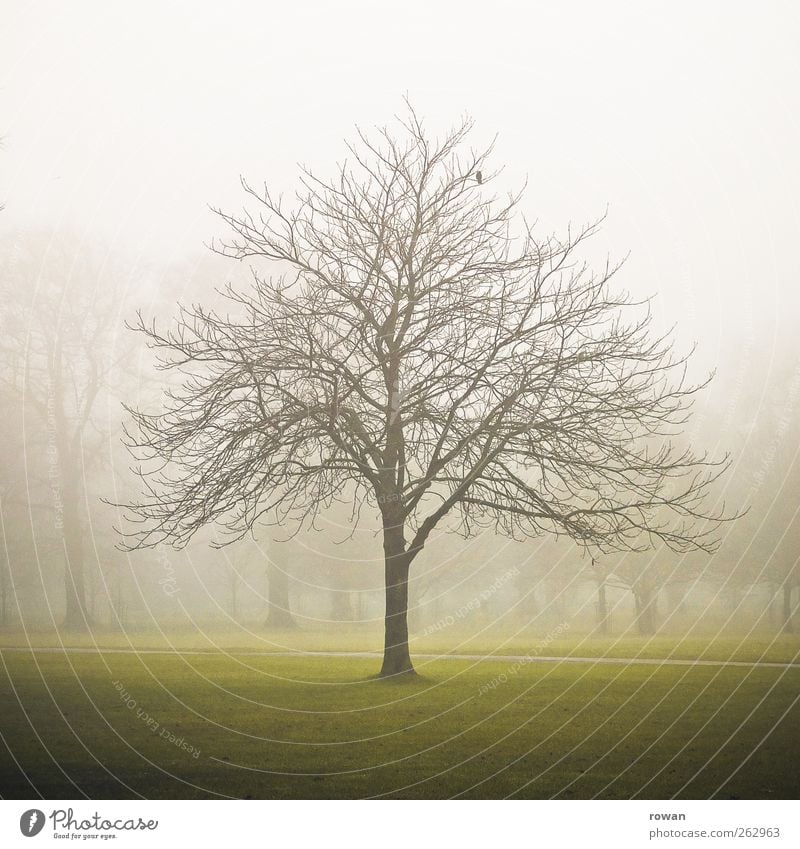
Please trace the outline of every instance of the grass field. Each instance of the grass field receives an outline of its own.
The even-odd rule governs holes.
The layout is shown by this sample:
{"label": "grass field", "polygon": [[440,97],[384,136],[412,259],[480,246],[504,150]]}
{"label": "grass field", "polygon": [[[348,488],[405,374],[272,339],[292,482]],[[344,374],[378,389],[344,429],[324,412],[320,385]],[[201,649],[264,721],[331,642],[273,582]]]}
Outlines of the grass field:
{"label": "grass field", "polygon": [[[800,668],[582,664],[576,663],[515,664],[500,660],[469,661],[452,657],[420,662],[421,679],[403,684],[370,680],[378,665],[372,658],[273,657],[214,651],[198,654],[90,654],[3,651],[0,663],[0,727],[5,745],[0,754],[0,787],[5,798],[228,797],[399,797],[668,798],[795,798],[800,790]],[[576,638],[549,644],[541,654],[591,656],[797,660],[798,639],[680,643],[674,639],[607,641]],[[374,648],[354,640],[319,646],[315,635],[257,640],[258,648]],[[72,644],[128,645],[127,638],[72,638]],[[136,638],[138,647],[163,648],[162,638]],[[185,637],[183,648],[202,649],[202,639]],[[3,645],[24,645],[27,640],[4,635]],[[495,652],[517,654],[512,641]]]}
{"label": "grass field", "polygon": [[[411,654],[437,653],[451,655],[479,653],[490,655],[526,655],[641,658],[696,660],[800,662],[800,636],[765,631],[746,635],[691,633],[682,636],[666,635],[643,636],[615,635],[606,637],[560,632],[557,626],[548,632],[509,631],[500,629],[466,630],[451,627],[438,632],[411,635]],[[0,630],[0,647],[66,647],[151,650],[256,652],[363,651],[381,652],[383,628],[361,628],[349,626],[339,629],[268,631],[258,623],[252,627],[177,629],[161,632],[149,630],[121,632],[101,629],[92,634],[58,633],[53,630],[20,632]]]}

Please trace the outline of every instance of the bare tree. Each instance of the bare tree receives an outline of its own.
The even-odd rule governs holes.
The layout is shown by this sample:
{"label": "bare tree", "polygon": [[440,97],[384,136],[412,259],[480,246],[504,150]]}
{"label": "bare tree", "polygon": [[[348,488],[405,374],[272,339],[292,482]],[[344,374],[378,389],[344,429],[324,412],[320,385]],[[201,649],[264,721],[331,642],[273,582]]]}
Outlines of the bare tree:
{"label": "bare tree", "polygon": [[578,259],[578,248],[597,230],[597,224],[542,238],[518,213],[521,193],[501,198],[492,193],[491,147],[478,153],[465,147],[471,120],[434,140],[410,107],[397,132],[384,128],[349,145],[349,158],[329,181],[304,168],[294,203],[242,181],[254,209],[235,215],[218,212],[234,234],[214,248],[229,257],[273,266],[277,276],[264,276],[255,268],[251,290],[225,289],[230,312],[183,306],[171,330],[141,319],[138,325],[166,368],[184,372],[185,379],[155,414],[133,409],[126,442],[140,461],[145,494],[127,514],[142,525],[127,531],[129,545],[184,544],[206,523],[217,522],[235,538],[276,510],[279,522],[308,521],[337,498],[352,502],[355,522],[370,506],[379,514],[385,562],[385,646],[381,676],[412,673],[407,624],[409,567],[445,516],[462,535],[487,525],[515,538],[554,531],[600,551],[642,549],[659,540],[678,550],[712,548],[719,514],[705,511],[704,496],[727,464],[674,445],[699,386],[687,384],[684,358],[673,355],[669,339],[651,335],[648,306],[610,288],[613,265],[596,274]]}
{"label": "bare tree", "polygon": [[289,630],[297,627],[290,605],[290,576],[288,571],[274,559],[274,554],[270,553],[267,563],[267,574],[268,586],[267,591],[268,615],[265,625],[271,629]]}
{"label": "bare tree", "polygon": [[[764,614],[773,624],[777,614],[784,630],[790,634],[795,626],[793,619],[797,605],[794,594],[800,591],[800,513],[797,506],[800,481],[800,352],[788,351],[776,356],[768,351],[763,362],[751,363],[751,373],[760,378],[744,382],[740,403],[734,410],[736,444],[741,447],[732,471],[732,484],[751,507],[748,516],[725,535],[719,554],[712,561],[706,572],[721,584],[720,594],[728,604],[731,618],[739,619],[748,594],[761,587],[770,600]],[[725,387],[734,396],[735,388]]]}
{"label": "bare tree", "polygon": [[634,622],[640,635],[654,635],[658,629],[659,619],[658,601],[660,592],[671,572],[661,561],[651,558],[646,562],[642,562],[635,558],[624,558],[616,563],[604,582],[606,586],[632,592],[634,602]]}
{"label": "bare tree", "polygon": [[597,587],[597,599],[595,603],[595,628],[597,633],[604,636],[611,634],[613,620],[607,597],[607,592],[613,577],[613,565],[601,558],[591,557],[588,565],[583,566],[581,570]]}
{"label": "bare tree", "polygon": [[[0,382],[29,415],[25,426],[25,442],[36,446],[36,454],[44,454],[46,502],[54,518],[53,533],[61,540],[65,563],[66,627],[85,630],[90,623],[85,572],[84,527],[88,502],[85,489],[86,476],[108,446],[109,428],[98,414],[103,393],[108,389],[114,371],[113,342],[120,324],[121,292],[109,271],[84,248],[62,237],[43,234],[17,242],[4,256],[1,296],[3,307],[0,348]],[[32,473],[33,461],[26,456],[26,474]]]}
{"label": "bare tree", "polygon": [[231,619],[235,623],[239,621],[240,609],[239,597],[242,580],[242,564],[227,558],[220,563],[220,570],[223,581],[229,596],[230,604],[229,610]]}

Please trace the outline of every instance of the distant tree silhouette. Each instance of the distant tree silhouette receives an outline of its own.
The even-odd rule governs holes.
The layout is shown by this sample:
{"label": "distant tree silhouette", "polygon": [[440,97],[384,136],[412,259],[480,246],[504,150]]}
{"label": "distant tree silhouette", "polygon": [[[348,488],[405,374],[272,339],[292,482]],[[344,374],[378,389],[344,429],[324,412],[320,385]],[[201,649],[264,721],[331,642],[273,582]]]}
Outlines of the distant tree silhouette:
{"label": "distant tree silhouette", "polygon": [[[106,266],[66,238],[48,234],[37,234],[19,241],[11,254],[3,256],[0,298],[3,308],[0,323],[0,382],[28,415],[21,438],[29,442],[36,431],[39,435],[36,459],[47,467],[42,485],[65,563],[64,580],[66,599],[65,627],[77,630],[88,629],[91,619],[87,597],[85,535],[87,501],[85,487],[87,472],[97,464],[108,445],[109,430],[98,415],[101,399],[110,386],[116,363],[112,344],[123,324],[120,316],[122,291]],[[26,457],[26,475],[32,471],[32,461]]]}

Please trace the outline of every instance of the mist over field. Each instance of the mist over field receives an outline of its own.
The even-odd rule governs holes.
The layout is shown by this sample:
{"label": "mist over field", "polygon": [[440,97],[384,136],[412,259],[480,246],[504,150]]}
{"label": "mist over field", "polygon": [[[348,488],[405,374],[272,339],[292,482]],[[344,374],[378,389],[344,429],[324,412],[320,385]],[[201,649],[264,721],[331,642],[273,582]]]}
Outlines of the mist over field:
{"label": "mist over field", "polygon": [[[160,764],[157,795],[402,796],[789,796],[796,791],[800,632],[800,347],[798,343],[799,130],[796,116],[798,11],[790,4],[709,4],[690,9],[603,4],[465,6],[406,4],[403,16],[377,24],[369,4],[198,7],[144,3],[125,16],[114,4],[12,4],[0,37],[0,641],[3,717],[2,796],[64,795],[65,781],[47,770],[56,761],[88,796],[149,795],[134,777],[138,756]],[[653,758],[627,765],[623,730],[643,713],[660,717],[642,744]],[[379,672],[421,705],[428,725],[364,687]],[[548,747],[545,731],[560,710],[578,711],[568,742]],[[250,787],[241,772],[227,785],[229,762],[284,778]],[[112,715],[136,756],[127,761],[98,721]],[[22,719],[29,715],[35,728],[55,728],[47,757],[37,750]],[[342,722],[329,732],[300,723],[323,705]],[[403,733],[423,778],[387,768],[404,753]],[[445,747],[452,729],[481,725],[481,740]],[[75,747],[95,734],[104,778]],[[356,740],[327,773],[323,747]],[[673,764],[693,734],[692,767],[674,774]],[[433,748],[454,771],[443,785]],[[265,748],[238,749],[240,732]],[[495,747],[492,764],[481,766],[482,746]],[[384,738],[373,752],[356,742]]]}
{"label": "mist over field", "polygon": [[[63,624],[66,601],[65,545],[79,545],[88,621],[102,632],[172,634],[219,632],[249,642],[269,641],[286,626],[301,632],[374,647],[383,625],[383,554],[375,505],[363,505],[358,523],[347,488],[308,525],[265,521],[242,540],[231,542],[223,529],[205,528],[182,550],[163,545],[151,550],[124,552],[120,529],[131,531],[114,503],[124,503],[138,494],[132,459],[120,442],[125,415],[122,404],[157,404],[165,384],[144,344],[125,326],[140,308],[149,319],[168,324],[176,312],[168,291],[178,286],[209,306],[221,301],[213,287],[219,280],[248,279],[239,269],[203,254],[157,274],[136,261],[50,229],[7,237],[3,248],[5,384],[6,413],[2,420],[4,549],[0,609],[6,633],[47,631]],[[588,553],[572,540],[549,535],[515,540],[480,526],[467,540],[442,525],[415,562],[410,581],[411,639],[456,649],[468,635],[480,634],[486,648],[548,632],[565,621],[573,634],[765,635],[795,632],[799,574],[797,570],[800,419],[798,352],[777,337],[771,350],[745,349],[731,338],[710,385],[699,394],[686,432],[692,443],[731,458],[729,473],[714,486],[712,505],[726,504],[742,516],[721,526],[717,551],[677,554],[661,543],[641,553]],[[61,358],[58,373],[47,359],[53,348]],[[60,439],[67,443],[68,466],[59,456]]]}

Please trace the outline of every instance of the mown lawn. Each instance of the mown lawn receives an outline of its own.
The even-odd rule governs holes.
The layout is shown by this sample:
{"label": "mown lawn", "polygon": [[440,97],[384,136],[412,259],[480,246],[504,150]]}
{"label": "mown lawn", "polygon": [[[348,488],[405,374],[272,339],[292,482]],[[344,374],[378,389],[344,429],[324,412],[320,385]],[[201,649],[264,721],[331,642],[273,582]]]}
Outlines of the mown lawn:
{"label": "mown lawn", "polygon": [[0,657],[0,728],[5,746],[0,753],[0,791],[5,798],[232,797],[495,797],[796,798],[800,785],[800,675],[799,669],[539,664],[519,666],[503,661],[436,660],[419,664],[424,677],[411,683],[373,681],[374,659],[247,656],[232,654],[57,654],[3,651]]}
{"label": "mown lawn", "polygon": [[[453,627],[430,632],[420,632],[411,636],[412,653],[570,656],[587,657],[655,658],[783,662],[800,663],[800,636],[764,631],[743,635],[721,633],[713,636],[701,633],[678,636],[666,634],[647,636],[615,635],[602,637],[552,629],[533,632],[506,628],[460,629]],[[28,631],[0,630],[0,647],[47,647],[110,648],[147,650],[280,652],[336,651],[381,652],[383,628],[362,628],[346,625],[337,629],[271,631],[256,623],[249,627],[210,628],[131,631],[124,633],[101,628],[91,634],[59,633],[54,630]]]}

